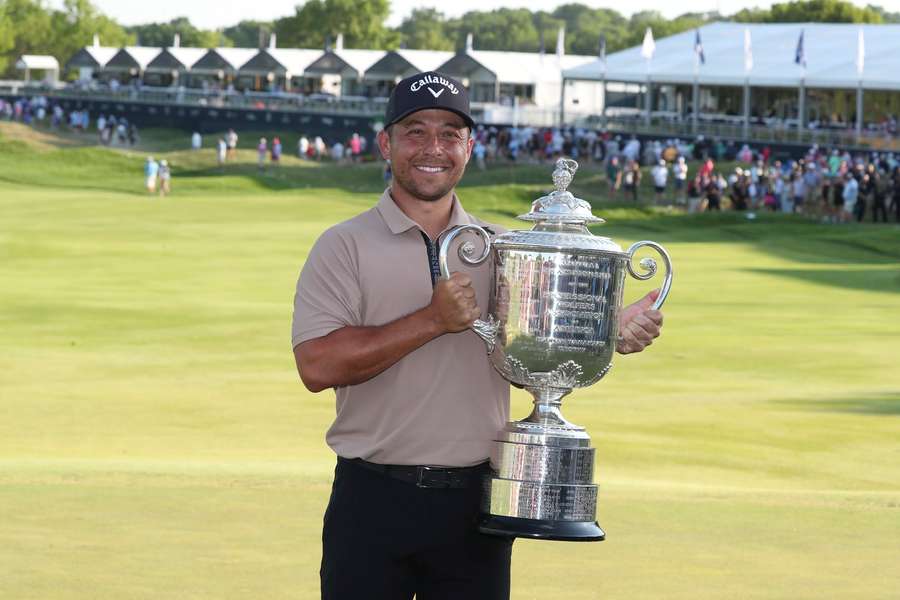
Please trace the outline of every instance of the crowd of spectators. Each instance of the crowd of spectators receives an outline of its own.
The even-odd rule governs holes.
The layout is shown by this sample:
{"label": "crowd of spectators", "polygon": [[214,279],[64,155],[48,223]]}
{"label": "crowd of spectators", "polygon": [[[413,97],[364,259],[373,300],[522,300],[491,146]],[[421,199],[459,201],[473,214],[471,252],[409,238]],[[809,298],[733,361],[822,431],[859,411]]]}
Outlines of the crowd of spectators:
{"label": "crowd of spectators", "polygon": [[[776,158],[768,147],[756,150],[729,141],[705,139],[701,136],[691,141],[678,139],[644,140],[581,128],[479,127],[475,131],[474,159],[478,168],[483,169],[492,162],[529,163],[551,162],[562,156],[601,167],[607,182],[607,196],[637,202],[648,187],[654,188],[654,202],[680,206],[691,212],[730,209],[749,213],[764,210],[803,214],[829,222],[863,221],[869,215],[873,221],[887,221],[889,212],[900,223],[900,159],[892,153],[852,154],[846,150],[811,147],[802,159]],[[649,176],[651,186],[640,185],[645,176]],[[692,174],[690,164],[698,165]]]}
{"label": "crowd of spectators", "polygon": [[[673,139],[644,140],[586,128],[499,127],[479,125],[474,132],[473,160],[479,170],[493,163],[549,164],[560,157],[569,157],[600,169],[605,176],[607,198],[637,202],[653,188],[652,202],[677,206],[690,212],[724,210],[748,211],[748,215],[764,210],[803,214],[827,222],[863,221],[868,217],[875,221],[900,220],[900,160],[892,153],[852,154],[844,149],[811,147],[802,159],[774,156],[770,148],[755,149],[729,141],[699,137],[693,140]],[[0,100],[0,117],[29,124],[42,123],[79,132],[91,131],[92,121],[88,110],[66,111],[41,96],[9,102]],[[362,161],[369,151],[366,138],[356,133],[345,140],[338,140],[329,146],[321,136],[300,135],[295,153],[303,160],[329,160],[346,165]],[[123,116],[99,115],[94,123],[102,145],[136,145],[139,130]],[[278,165],[285,150],[278,135],[270,140],[261,137],[256,147],[259,169]],[[214,143],[219,166],[236,156],[238,134],[231,129]],[[202,136],[196,131],[191,137],[191,147],[196,150],[203,148]],[[385,166],[385,180],[390,179],[390,165]],[[648,177],[650,185],[641,184]]]}
{"label": "crowd of spectators", "polygon": [[36,124],[41,125],[46,124],[52,129],[66,128],[73,132],[83,133],[91,130],[92,124],[96,126],[96,133],[101,144],[106,145],[135,146],[139,139],[139,132],[136,125],[123,116],[100,114],[93,122],[90,113],[87,109],[65,111],[61,105],[51,102],[43,95],[29,98],[21,98],[11,102],[0,99],[0,118],[17,121],[30,125]]}

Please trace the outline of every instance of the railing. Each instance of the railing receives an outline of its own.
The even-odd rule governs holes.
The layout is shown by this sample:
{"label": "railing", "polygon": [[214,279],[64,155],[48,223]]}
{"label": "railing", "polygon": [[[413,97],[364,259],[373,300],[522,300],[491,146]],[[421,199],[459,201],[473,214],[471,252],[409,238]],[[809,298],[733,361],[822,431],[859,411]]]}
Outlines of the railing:
{"label": "railing", "polygon": [[[691,120],[676,113],[655,112],[648,124],[642,111],[610,108],[610,113],[604,118],[598,115],[566,114],[566,124],[595,129],[605,128],[616,133],[692,139],[698,136],[764,144],[790,144],[850,147],[862,149],[900,151],[900,137],[866,130],[857,138],[855,131],[847,129],[798,129],[796,120],[774,121],[764,126],[753,124],[745,128],[741,117],[701,114],[695,128]],[[182,87],[168,88],[124,86],[114,89],[105,86],[88,88],[75,85],[14,81],[0,81],[0,93],[34,95],[73,99],[120,101],[226,108],[313,112],[378,117],[384,115],[387,98],[376,98],[278,92],[245,92],[200,90]],[[472,103],[472,112],[476,121],[491,124],[518,124],[522,126],[551,127],[558,125],[559,109],[530,106],[509,107],[492,104]]]}
{"label": "railing", "polygon": [[123,86],[116,89],[108,88],[85,88],[73,85],[58,87],[39,85],[27,85],[21,82],[0,82],[0,91],[12,94],[41,95],[50,98],[139,102],[144,103],[266,110],[317,112],[371,116],[384,115],[387,98],[371,98],[347,96],[337,97],[321,94],[308,95],[279,92],[270,93],[250,92],[208,91],[185,88],[164,88]]}
{"label": "railing", "polygon": [[849,147],[877,150],[900,150],[900,138],[894,135],[866,130],[858,137],[855,131],[847,129],[807,128],[800,130],[795,121],[779,121],[764,126],[753,124],[745,128],[740,118],[730,120],[725,116],[712,119],[698,119],[696,130],[690,120],[678,120],[668,116],[654,116],[648,125],[645,116],[641,115],[608,117],[605,121],[596,115],[576,122],[584,127],[603,127],[617,133],[693,139],[698,135],[711,138],[766,144],[790,144]]}

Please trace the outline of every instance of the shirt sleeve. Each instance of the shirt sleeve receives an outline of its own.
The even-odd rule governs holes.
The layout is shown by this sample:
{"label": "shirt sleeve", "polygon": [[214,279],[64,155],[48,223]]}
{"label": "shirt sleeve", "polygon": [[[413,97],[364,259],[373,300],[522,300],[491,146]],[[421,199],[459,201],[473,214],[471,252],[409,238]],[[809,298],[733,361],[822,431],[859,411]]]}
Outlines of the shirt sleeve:
{"label": "shirt sleeve", "polygon": [[352,239],[333,228],[324,233],[313,246],[298,279],[294,301],[292,329],[292,347],[305,341],[324,336],[340,328],[361,325],[361,293],[358,274],[358,263]]}

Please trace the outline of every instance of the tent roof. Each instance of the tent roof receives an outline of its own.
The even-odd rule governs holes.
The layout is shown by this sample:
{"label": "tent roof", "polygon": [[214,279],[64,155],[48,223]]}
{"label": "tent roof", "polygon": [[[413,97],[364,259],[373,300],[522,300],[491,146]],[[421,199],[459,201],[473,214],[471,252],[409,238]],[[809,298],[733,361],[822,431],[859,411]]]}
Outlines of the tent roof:
{"label": "tent roof", "polygon": [[86,46],[78,51],[70,60],[67,66],[72,67],[86,67],[101,68],[105,66],[120,49],[116,47],[111,47],[95,46]]}
{"label": "tent roof", "polygon": [[391,51],[386,53],[366,70],[365,77],[370,78],[384,78],[391,79],[426,71],[434,71],[453,57],[453,52],[447,51],[413,50],[400,49],[402,50]]}
{"label": "tent roof", "polygon": [[203,48],[185,47],[171,47],[163,49],[153,60],[148,63],[147,68],[152,69],[159,68],[168,69],[176,68],[184,70],[188,70],[207,53],[207,49]]}
{"label": "tent roof", "polygon": [[162,48],[153,47],[132,46],[122,48],[109,60],[106,66],[111,67],[129,68],[136,67],[142,70],[146,69],[150,62],[162,52]]}
{"label": "tent roof", "polygon": [[251,48],[224,47],[220,48],[212,49],[208,52],[213,52],[223,59],[231,68],[238,69],[250,60],[254,56],[258,53],[259,49]]}
{"label": "tent roof", "polygon": [[[900,25],[871,25],[814,23],[762,24],[716,22],[699,28],[706,63],[699,66],[697,77],[700,85],[727,85],[742,86],[747,77],[752,87],[799,87],[804,69],[794,62],[799,36],[804,31],[804,53],[806,61],[805,85],[809,87],[846,89],[858,87],[856,61],[859,30],[863,31],[865,52],[863,86],[872,89],[900,89],[900,29]],[[695,65],[695,29],[655,41],[656,49],[649,66],[650,79],[657,82],[690,84],[694,81]],[[608,55],[607,59],[606,80],[640,83],[647,81],[648,71],[647,62],[641,55],[641,45]],[[603,78],[603,64],[595,58],[590,64],[565,70],[564,75],[567,79],[599,80]],[[744,29],[750,31],[753,66],[748,76],[744,72]]]}
{"label": "tent roof", "polygon": [[15,64],[16,68],[20,70],[52,70],[59,71],[59,66],[58,61],[54,57],[46,55],[23,55]]}
{"label": "tent roof", "polygon": [[394,52],[407,61],[417,70],[421,72],[437,70],[439,66],[443,64],[453,57],[454,53],[451,51],[414,50],[405,49],[399,49]]}
{"label": "tent roof", "polygon": [[314,61],[322,54],[322,50],[316,49],[289,49],[276,48],[272,49],[268,49],[269,54],[278,62],[285,67],[287,71],[299,75]]}
{"label": "tent roof", "polygon": [[492,72],[499,82],[504,83],[534,84],[542,82],[561,81],[561,70],[591,63],[596,58],[591,56],[571,55],[563,55],[561,59],[552,53],[533,53],[477,50],[470,50],[454,57],[457,61],[462,57],[467,57],[479,64],[488,71]]}
{"label": "tent roof", "polygon": [[362,77],[366,70],[372,66],[386,55],[386,51],[380,50],[348,49],[333,49],[322,53],[310,66],[310,71],[317,74],[341,74],[348,69],[354,71],[356,77]]}

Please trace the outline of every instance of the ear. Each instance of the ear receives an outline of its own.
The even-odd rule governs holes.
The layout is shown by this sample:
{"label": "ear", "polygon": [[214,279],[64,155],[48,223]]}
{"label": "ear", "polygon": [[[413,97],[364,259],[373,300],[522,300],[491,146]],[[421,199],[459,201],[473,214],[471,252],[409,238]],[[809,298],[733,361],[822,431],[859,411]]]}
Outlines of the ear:
{"label": "ear", "polygon": [[473,150],[475,141],[474,136],[474,132],[470,127],[467,142],[467,158],[466,163],[470,160]]}
{"label": "ear", "polygon": [[386,160],[390,160],[391,158],[390,136],[387,130],[388,129],[384,129],[378,133],[376,140],[378,144],[382,157]]}

